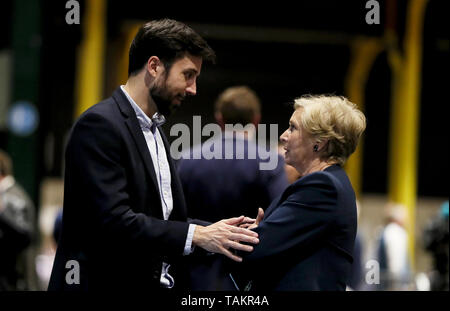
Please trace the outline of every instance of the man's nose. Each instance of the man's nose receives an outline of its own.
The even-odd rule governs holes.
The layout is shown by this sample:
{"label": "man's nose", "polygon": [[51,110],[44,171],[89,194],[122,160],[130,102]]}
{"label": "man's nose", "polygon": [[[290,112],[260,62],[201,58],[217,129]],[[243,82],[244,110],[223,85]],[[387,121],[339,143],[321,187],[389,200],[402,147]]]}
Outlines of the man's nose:
{"label": "man's nose", "polygon": [[186,89],[186,93],[192,96],[196,95],[196,80],[195,80],[190,84],[188,85]]}

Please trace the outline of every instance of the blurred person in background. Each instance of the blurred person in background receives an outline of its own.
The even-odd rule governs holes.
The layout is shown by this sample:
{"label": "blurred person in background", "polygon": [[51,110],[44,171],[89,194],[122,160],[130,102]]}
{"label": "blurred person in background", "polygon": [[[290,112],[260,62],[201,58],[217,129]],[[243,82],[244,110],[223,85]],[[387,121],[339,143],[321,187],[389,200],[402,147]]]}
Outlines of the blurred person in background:
{"label": "blurred person in background", "polygon": [[390,203],[385,206],[384,215],[385,213],[385,225],[382,229],[377,240],[376,257],[380,266],[380,284],[367,285],[367,290],[411,290],[412,273],[409,256],[409,252],[408,233],[406,229],[407,221],[407,212],[406,207],[400,204]]}
{"label": "blurred person in background", "polygon": [[0,150],[0,290],[36,290],[36,276],[34,266],[34,257],[36,237],[35,232],[35,208],[30,198],[24,190],[13,177],[13,165],[10,156],[2,150]]}
{"label": "blurred person in background", "polygon": [[[218,97],[215,104],[215,118],[223,133],[210,145],[212,150],[219,145],[222,151],[222,158],[205,159],[202,152],[201,159],[193,159],[194,150],[187,151],[189,156],[181,159],[178,164],[178,169],[186,200],[188,212],[188,217],[214,222],[237,215],[252,215],[257,214],[259,208],[266,209],[271,202],[284,191],[288,184],[282,157],[278,155],[278,165],[272,170],[260,170],[260,163],[265,161],[260,158],[260,152],[256,152],[256,157],[249,157],[249,149],[259,150],[255,138],[257,127],[261,118],[260,100],[255,92],[247,86],[236,86],[225,89]],[[226,258],[212,254],[204,256],[198,252],[198,256],[190,256],[191,290],[232,290],[236,289],[230,278]],[[248,124],[255,126],[244,130],[226,130],[225,124],[234,125],[241,125],[243,129]],[[231,158],[225,158],[225,148],[232,148],[233,153]],[[204,144],[192,148],[205,148]]]}
{"label": "blurred person in background", "polygon": [[62,217],[63,213],[62,212],[62,207],[57,213],[57,214],[54,221],[53,228],[52,236],[55,243],[56,244],[57,244],[61,235],[62,227]]}
{"label": "blurred person in background", "polygon": [[356,291],[361,289],[364,278],[363,271],[364,273],[363,258],[364,249],[363,244],[363,238],[361,233],[359,224],[361,209],[361,204],[359,200],[356,200],[357,213],[358,227],[357,233],[355,239],[355,244],[353,252],[353,259],[351,277],[348,286],[347,290],[351,290]]}
{"label": "blurred person in background", "polygon": [[433,261],[433,271],[428,276],[430,283],[430,290],[437,291],[449,291],[449,202],[445,201],[441,206],[440,214],[435,217],[427,226],[424,231],[423,240],[425,249],[432,254]]}
{"label": "blurred person in background", "polygon": [[[254,247],[254,251],[243,255],[243,260],[238,273],[232,273],[240,277],[241,290],[265,290],[288,291],[311,290],[346,290],[351,274],[355,238],[357,230],[357,214],[355,193],[347,176],[342,167],[348,158],[355,150],[366,125],[365,116],[356,106],[344,97],[321,95],[317,96],[304,96],[295,100],[294,106],[295,110],[289,121],[289,128],[280,136],[284,146],[286,163],[293,166],[302,177],[287,187],[283,194],[273,201],[264,214],[258,214],[256,221],[248,226],[259,234],[260,243]],[[248,283],[242,280],[249,279]]]}
{"label": "blurred person in background", "polygon": [[149,295],[156,290],[183,289],[187,275],[183,266],[184,256],[192,253],[194,246],[225,255],[236,261],[242,260],[229,250],[234,249],[249,251],[253,248],[238,242],[257,243],[257,233],[234,226],[245,219],[238,217],[217,222],[211,225],[198,221],[187,222],[186,211],[183,192],[166,137],[158,128],[169,114],[178,107],[187,96],[194,96],[197,91],[197,78],[200,74],[203,61],[214,61],[215,53],[200,35],[183,23],[168,19],[150,21],[140,28],[130,46],[128,76],[126,84],[117,88],[111,97],[93,106],[81,115],[72,128],[66,149],[62,229],[48,290],[83,290],[146,291]]}
{"label": "blurred person in background", "polygon": [[[39,227],[40,245],[38,253],[36,257],[36,271],[38,276],[39,286],[39,290],[46,290],[48,287],[51,274],[56,252],[57,242],[54,238],[54,234],[55,220],[62,211],[62,206],[57,204],[50,204],[42,204],[39,211],[38,220]],[[62,191],[58,189],[58,192]]]}

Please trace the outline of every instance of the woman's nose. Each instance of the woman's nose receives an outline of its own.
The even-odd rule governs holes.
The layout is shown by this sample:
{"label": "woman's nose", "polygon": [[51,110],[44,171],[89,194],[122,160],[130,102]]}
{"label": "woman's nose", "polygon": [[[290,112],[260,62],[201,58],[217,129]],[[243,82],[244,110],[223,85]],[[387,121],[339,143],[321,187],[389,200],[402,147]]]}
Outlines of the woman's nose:
{"label": "woman's nose", "polygon": [[282,143],[286,143],[287,141],[287,134],[288,136],[287,131],[286,129],[284,133],[283,131],[283,133],[280,137],[280,139]]}

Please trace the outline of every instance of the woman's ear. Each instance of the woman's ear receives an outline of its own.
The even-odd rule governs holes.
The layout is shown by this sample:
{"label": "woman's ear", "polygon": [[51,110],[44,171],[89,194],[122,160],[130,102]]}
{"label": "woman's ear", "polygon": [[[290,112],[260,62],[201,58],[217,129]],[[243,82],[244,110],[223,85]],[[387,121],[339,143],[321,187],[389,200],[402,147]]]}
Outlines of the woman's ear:
{"label": "woman's ear", "polygon": [[[314,146],[314,151],[319,152],[325,150],[326,147],[328,143],[328,139],[320,141],[316,141],[315,145]],[[317,147],[317,148],[315,147],[316,145]]]}

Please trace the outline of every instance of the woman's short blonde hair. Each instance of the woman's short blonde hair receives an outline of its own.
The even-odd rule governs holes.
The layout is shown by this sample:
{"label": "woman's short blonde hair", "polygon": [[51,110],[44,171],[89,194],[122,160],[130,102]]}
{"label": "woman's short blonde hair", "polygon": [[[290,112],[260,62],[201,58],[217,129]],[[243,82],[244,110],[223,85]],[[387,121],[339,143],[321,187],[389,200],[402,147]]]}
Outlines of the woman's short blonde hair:
{"label": "woman's short blonde hair", "polygon": [[294,109],[303,108],[301,123],[304,129],[320,142],[327,139],[328,143],[322,153],[323,157],[329,161],[343,165],[351,154],[355,151],[360,138],[366,127],[366,119],[363,113],[358,109],[356,105],[343,96],[317,95],[306,95],[294,100]]}

